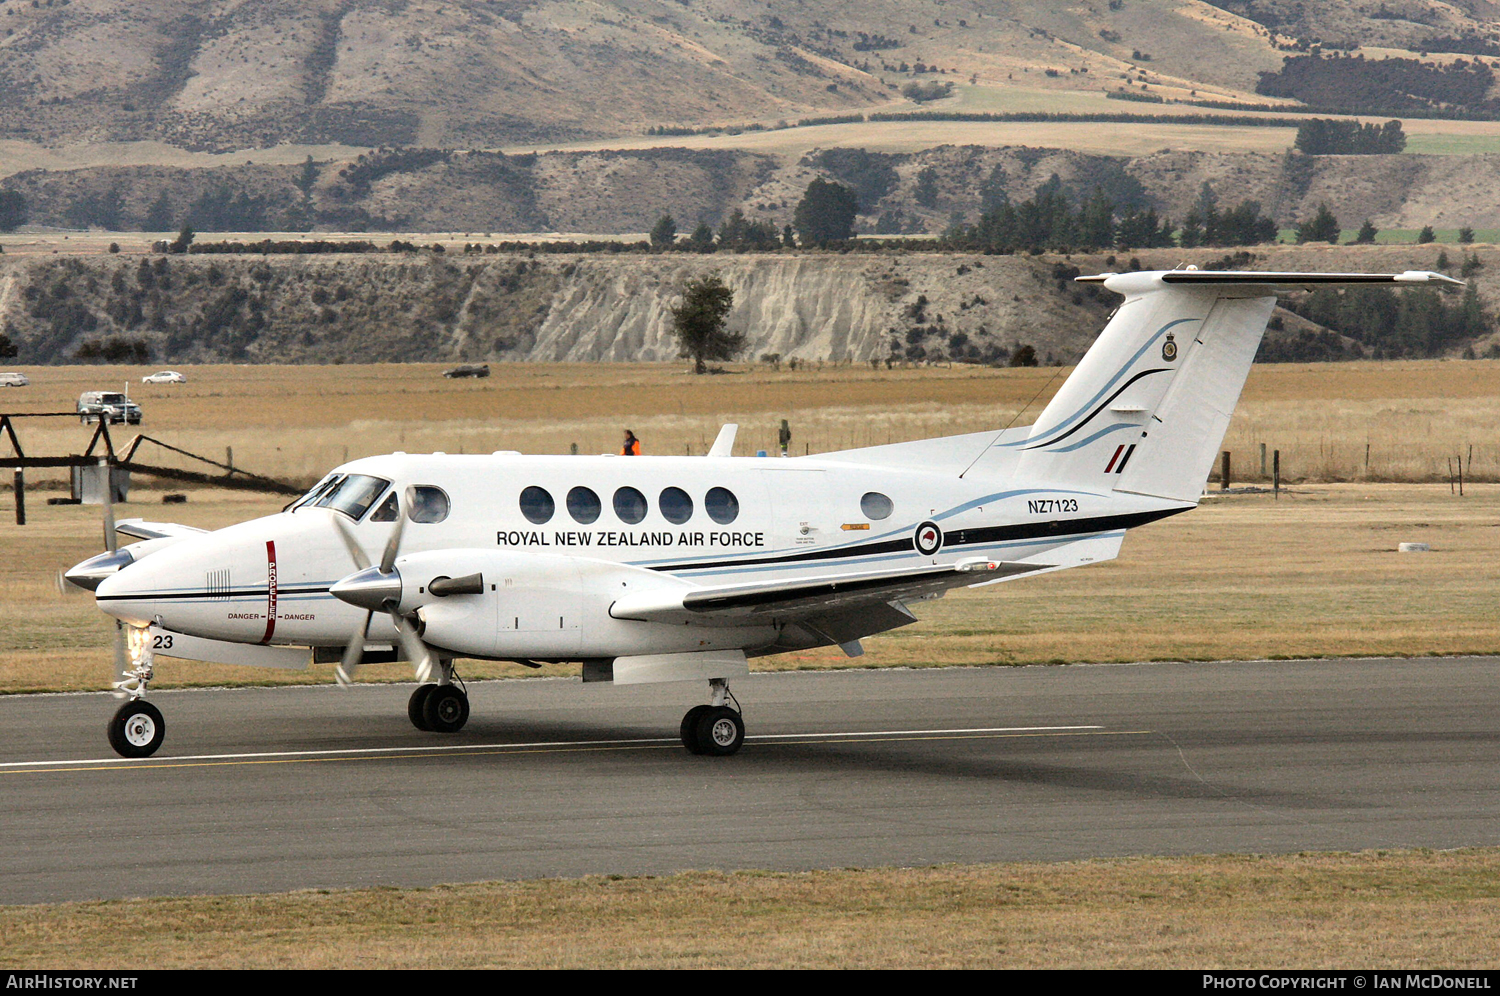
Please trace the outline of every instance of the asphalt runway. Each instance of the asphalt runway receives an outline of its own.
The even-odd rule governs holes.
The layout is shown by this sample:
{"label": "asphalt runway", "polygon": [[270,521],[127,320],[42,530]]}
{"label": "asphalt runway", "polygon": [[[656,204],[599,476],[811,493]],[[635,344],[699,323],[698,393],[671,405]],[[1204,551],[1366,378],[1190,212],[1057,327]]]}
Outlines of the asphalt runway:
{"label": "asphalt runway", "polygon": [[705,691],[689,684],[621,687],[555,679],[473,684],[473,719],[456,737],[419,733],[404,716],[411,685],[154,692],[169,727],[162,753],[147,762],[110,759],[103,726],[117,704],[106,695],[13,696],[0,699],[0,903],[447,882],[596,873],[657,874],[695,868],[795,869],[1214,852],[1275,852],[1500,844],[1500,658],[1433,659],[815,672],[753,675],[734,684],[752,737],[734,758],[693,757],[675,742],[679,718]]}

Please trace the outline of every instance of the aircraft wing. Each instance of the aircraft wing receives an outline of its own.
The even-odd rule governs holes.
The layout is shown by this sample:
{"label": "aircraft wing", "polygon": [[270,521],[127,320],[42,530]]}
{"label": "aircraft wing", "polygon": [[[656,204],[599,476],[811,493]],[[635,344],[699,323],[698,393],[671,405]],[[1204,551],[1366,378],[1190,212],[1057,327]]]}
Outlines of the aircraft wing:
{"label": "aircraft wing", "polygon": [[147,540],[207,533],[204,529],[173,523],[150,522],[139,519],[126,519],[118,522],[115,527],[118,532],[138,539]]}
{"label": "aircraft wing", "polygon": [[863,606],[931,597],[953,589],[1046,570],[1052,565],[990,561],[978,557],[951,565],[881,572],[846,573],[749,584],[653,590],[626,596],[613,603],[609,612],[614,618],[656,622],[725,624],[740,620],[746,623],[762,623],[772,619],[788,621],[818,617]]}

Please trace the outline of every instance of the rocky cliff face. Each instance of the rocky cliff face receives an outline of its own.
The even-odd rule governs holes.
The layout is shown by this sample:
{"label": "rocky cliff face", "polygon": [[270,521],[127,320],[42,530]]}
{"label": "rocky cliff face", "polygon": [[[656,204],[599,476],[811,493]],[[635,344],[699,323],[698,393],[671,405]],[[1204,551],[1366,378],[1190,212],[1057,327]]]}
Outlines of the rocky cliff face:
{"label": "rocky cliff face", "polygon": [[670,331],[670,310],[688,279],[716,270],[736,294],[729,325],[749,336],[748,358],[774,353],[790,359],[861,362],[890,355],[996,361],[1021,344],[1032,344],[1041,360],[1076,358],[1102,326],[1108,294],[1068,283],[1068,264],[1043,258],[935,254],[903,255],[820,254],[593,256],[474,256],[422,253],[295,257],[215,256],[98,256],[0,259],[0,324],[21,350],[17,363],[66,363],[84,346],[144,342],[154,361],[173,362],[529,361],[623,361],[675,359],[678,349]]}

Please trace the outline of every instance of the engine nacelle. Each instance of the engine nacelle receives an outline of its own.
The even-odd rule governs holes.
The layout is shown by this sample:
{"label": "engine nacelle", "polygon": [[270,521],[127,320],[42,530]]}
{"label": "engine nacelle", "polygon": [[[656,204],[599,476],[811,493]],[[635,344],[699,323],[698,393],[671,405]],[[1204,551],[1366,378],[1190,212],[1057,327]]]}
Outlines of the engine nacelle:
{"label": "engine nacelle", "polygon": [[670,575],[618,563],[548,554],[459,549],[427,552],[398,558],[394,565],[401,578],[400,611],[417,615],[425,643],[466,657],[570,659],[746,647],[773,640],[771,627],[691,627],[611,618],[609,607],[622,596],[665,587],[692,587]]}

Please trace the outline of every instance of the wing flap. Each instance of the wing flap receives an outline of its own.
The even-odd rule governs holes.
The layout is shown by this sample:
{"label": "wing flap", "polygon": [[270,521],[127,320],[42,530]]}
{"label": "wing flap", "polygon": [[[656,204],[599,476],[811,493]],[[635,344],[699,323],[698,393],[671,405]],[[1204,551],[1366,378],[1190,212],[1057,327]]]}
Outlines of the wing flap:
{"label": "wing flap", "polygon": [[975,585],[1022,574],[1047,570],[1049,565],[967,559],[954,564],[893,571],[837,574],[752,584],[650,591],[624,597],[612,604],[609,615],[618,619],[678,623],[702,622],[720,625],[737,620],[762,623],[773,618],[783,620],[808,619],[859,606],[938,595],[953,588]]}

